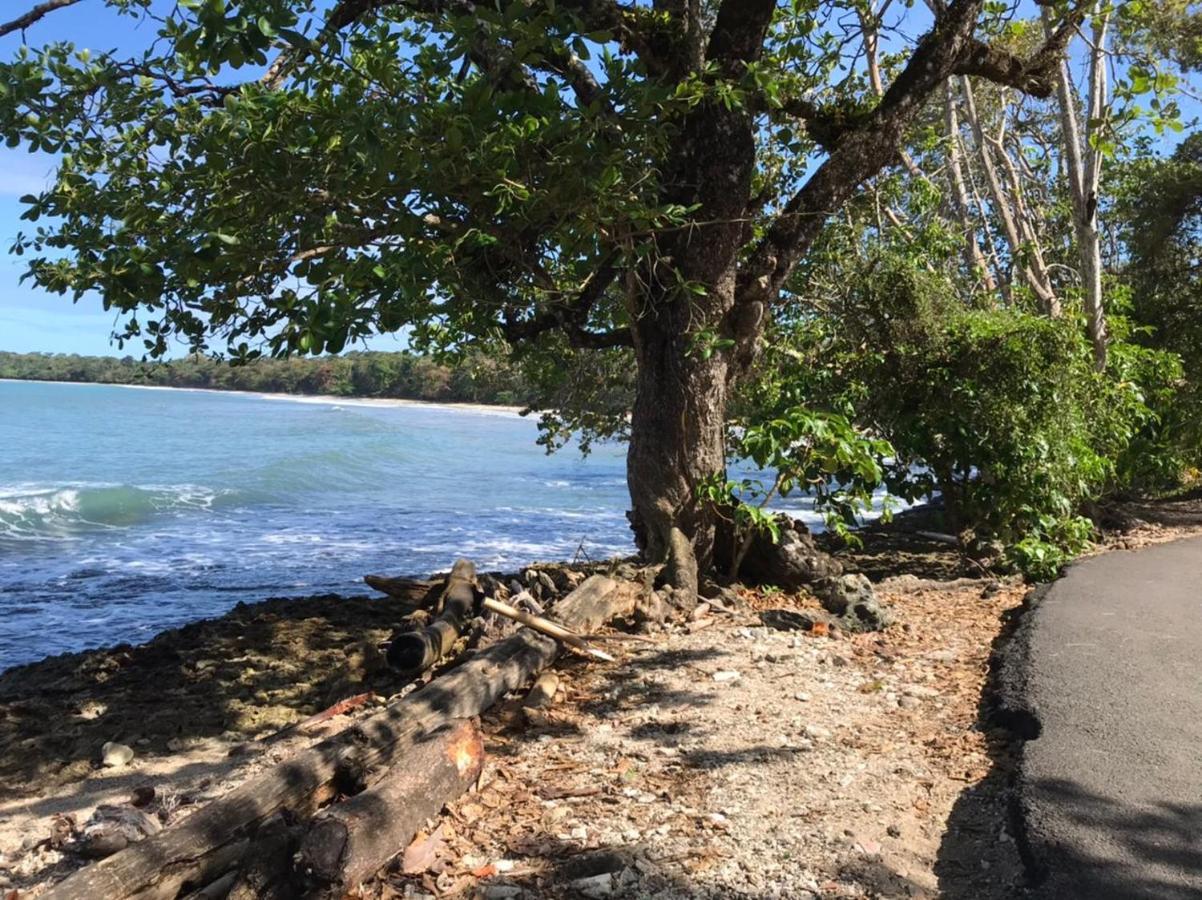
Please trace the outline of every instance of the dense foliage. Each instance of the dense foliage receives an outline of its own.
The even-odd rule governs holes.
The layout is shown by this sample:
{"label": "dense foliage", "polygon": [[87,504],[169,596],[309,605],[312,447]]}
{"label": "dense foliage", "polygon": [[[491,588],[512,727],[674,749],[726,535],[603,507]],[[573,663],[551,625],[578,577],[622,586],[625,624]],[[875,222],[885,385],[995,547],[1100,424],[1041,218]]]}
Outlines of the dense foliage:
{"label": "dense foliage", "polygon": [[145,362],[129,356],[120,358],[38,353],[21,354],[0,352],[0,378],[197,388],[297,394],[310,394],[510,405],[524,405],[531,397],[524,381],[514,368],[483,357],[469,357],[452,365],[407,352],[352,352],[339,357],[261,359],[236,367],[201,356],[165,362]]}

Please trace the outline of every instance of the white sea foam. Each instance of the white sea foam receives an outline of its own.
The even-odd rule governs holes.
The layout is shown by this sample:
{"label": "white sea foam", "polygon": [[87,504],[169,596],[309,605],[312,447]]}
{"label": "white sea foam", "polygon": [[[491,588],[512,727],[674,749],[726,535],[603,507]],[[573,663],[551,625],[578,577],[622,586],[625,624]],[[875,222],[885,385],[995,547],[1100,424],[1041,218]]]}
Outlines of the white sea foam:
{"label": "white sea foam", "polygon": [[57,485],[22,484],[0,485],[0,540],[72,540],[82,531],[117,528],[141,521],[153,515],[178,510],[210,510],[219,499],[233,493],[192,484],[170,485],[125,485],[109,483],[80,482]]}

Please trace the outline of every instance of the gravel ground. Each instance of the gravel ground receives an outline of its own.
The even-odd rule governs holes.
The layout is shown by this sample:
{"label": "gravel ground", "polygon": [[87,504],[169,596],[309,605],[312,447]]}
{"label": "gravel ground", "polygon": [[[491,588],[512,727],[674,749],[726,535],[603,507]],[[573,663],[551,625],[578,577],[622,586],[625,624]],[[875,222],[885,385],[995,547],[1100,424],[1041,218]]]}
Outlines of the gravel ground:
{"label": "gravel ground", "polygon": [[905,576],[880,585],[900,620],[882,635],[818,636],[763,627],[757,607],[781,605],[784,597],[750,596],[748,610],[699,630],[678,629],[654,648],[639,648],[614,665],[574,664],[561,673],[559,700],[551,708],[526,711],[516,701],[485,720],[492,759],[480,790],[456,803],[430,843],[426,870],[381,878],[365,895],[382,898],[431,896],[729,898],[1015,896],[1022,871],[1005,825],[1004,779],[995,770],[1009,739],[979,729],[978,707],[987,676],[991,643],[1026,591],[1020,584],[968,579],[943,584]]}

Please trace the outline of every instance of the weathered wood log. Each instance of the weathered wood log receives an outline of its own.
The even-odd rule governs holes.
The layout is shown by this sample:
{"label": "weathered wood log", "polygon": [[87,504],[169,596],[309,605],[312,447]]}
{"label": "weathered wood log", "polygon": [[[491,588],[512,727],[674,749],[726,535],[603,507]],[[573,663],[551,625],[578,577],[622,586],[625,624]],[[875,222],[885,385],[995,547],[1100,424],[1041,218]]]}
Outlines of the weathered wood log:
{"label": "weathered wood log", "polygon": [[595,648],[591,647],[586,639],[561,625],[546,618],[526,613],[502,602],[487,597],[483,602],[484,608],[497,613],[555,639],[583,653],[605,661],[612,662],[613,657]]}
{"label": "weathered wood log", "polygon": [[283,813],[276,813],[266,819],[257,830],[254,838],[238,869],[231,873],[233,877],[225,900],[289,900],[296,895],[296,886],[289,880],[292,873],[292,858],[302,835],[302,827],[289,821]]}
{"label": "weathered wood log", "polygon": [[303,837],[294,862],[304,896],[310,900],[340,900],[406,848],[425,822],[439,813],[443,806],[463,793],[478,778],[484,762],[484,748],[481,734],[473,719],[449,724],[417,746],[379,784],[345,801],[326,808],[314,818]]}
{"label": "weathered wood log", "polygon": [[397,633],[392,636],[386,655],[389,664],[403,671],[423,671],[431,667],[450,651],[473,613],[478,589],[474,564],[465,558],[455,562],[451,572],[447,577],[436,607],[437,617],[421,630]]}
{"label": "weathered wood log", "polygon": [[368,586],[395,599],[401,600],[420,608],[431,606],[436,602],[443,587],[443,582],[439,580],[425,580],[402,577],[391,577],[368,574],[363,579]]}
{"label": "weathered wood log", "polygon": [[[265,819],[283,808],[302,818],[311,816],[322,804],[334,798],[351,767],[363,774],[368,786],[451,720],[478,716],[506,693],[518,689],[557,658],[561,646],[555,640],[524,628],[418,690],[354,726],[280,762],[170,828],[71,875],[43,895],[43,900],[79,900],[83,898],[168,900],[213,881],[240,861],[248,840]],[[616,616],[632,614],[638,593],[634,585],[621,586],[605,576],[591,576],[553,609],[563,625],[588,634]]]}

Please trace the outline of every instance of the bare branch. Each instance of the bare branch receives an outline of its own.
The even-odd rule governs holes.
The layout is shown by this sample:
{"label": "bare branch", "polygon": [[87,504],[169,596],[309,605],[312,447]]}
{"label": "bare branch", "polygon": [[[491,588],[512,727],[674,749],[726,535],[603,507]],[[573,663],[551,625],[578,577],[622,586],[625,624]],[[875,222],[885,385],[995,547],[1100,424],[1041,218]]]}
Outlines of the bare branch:
{"label": "bare branch", "polygon": [[1024,59],[1004,49],[973,39],[969,43],[968,49],[955,68],[955,74],[978,76],[998,84],[1013,87],[1027,94],[1043,99],[1050,97],[1056,89],[1058,71],[1073,33],[1084,20],[1088,10],[1088,3],[1078,3],[1072,8],[1062,24],[1050,33],[1044,45],[1029,58]]}
{"label": "bare branch", "polygon": [[571,346],[580,349],[603,349],[634,346],[628,327],[605,332],[593,332],[586,327],[587,319],[592,309],[616,278],[620,271],[610,256],[590,278],[575,298],[564,304],[549,308],[529,319],[518,321],[507,321],[502,324],[502,333],[509,342],[525,341],[548,331],[561,330],[566,336]]}
{"label": "bare branch", "polygon": [[6,23],[0,25],[0,38],[15,31],[20,31],[39,21],[52,11],[77,4],[80,0],[48,0],[39,4],[23,15]]}

